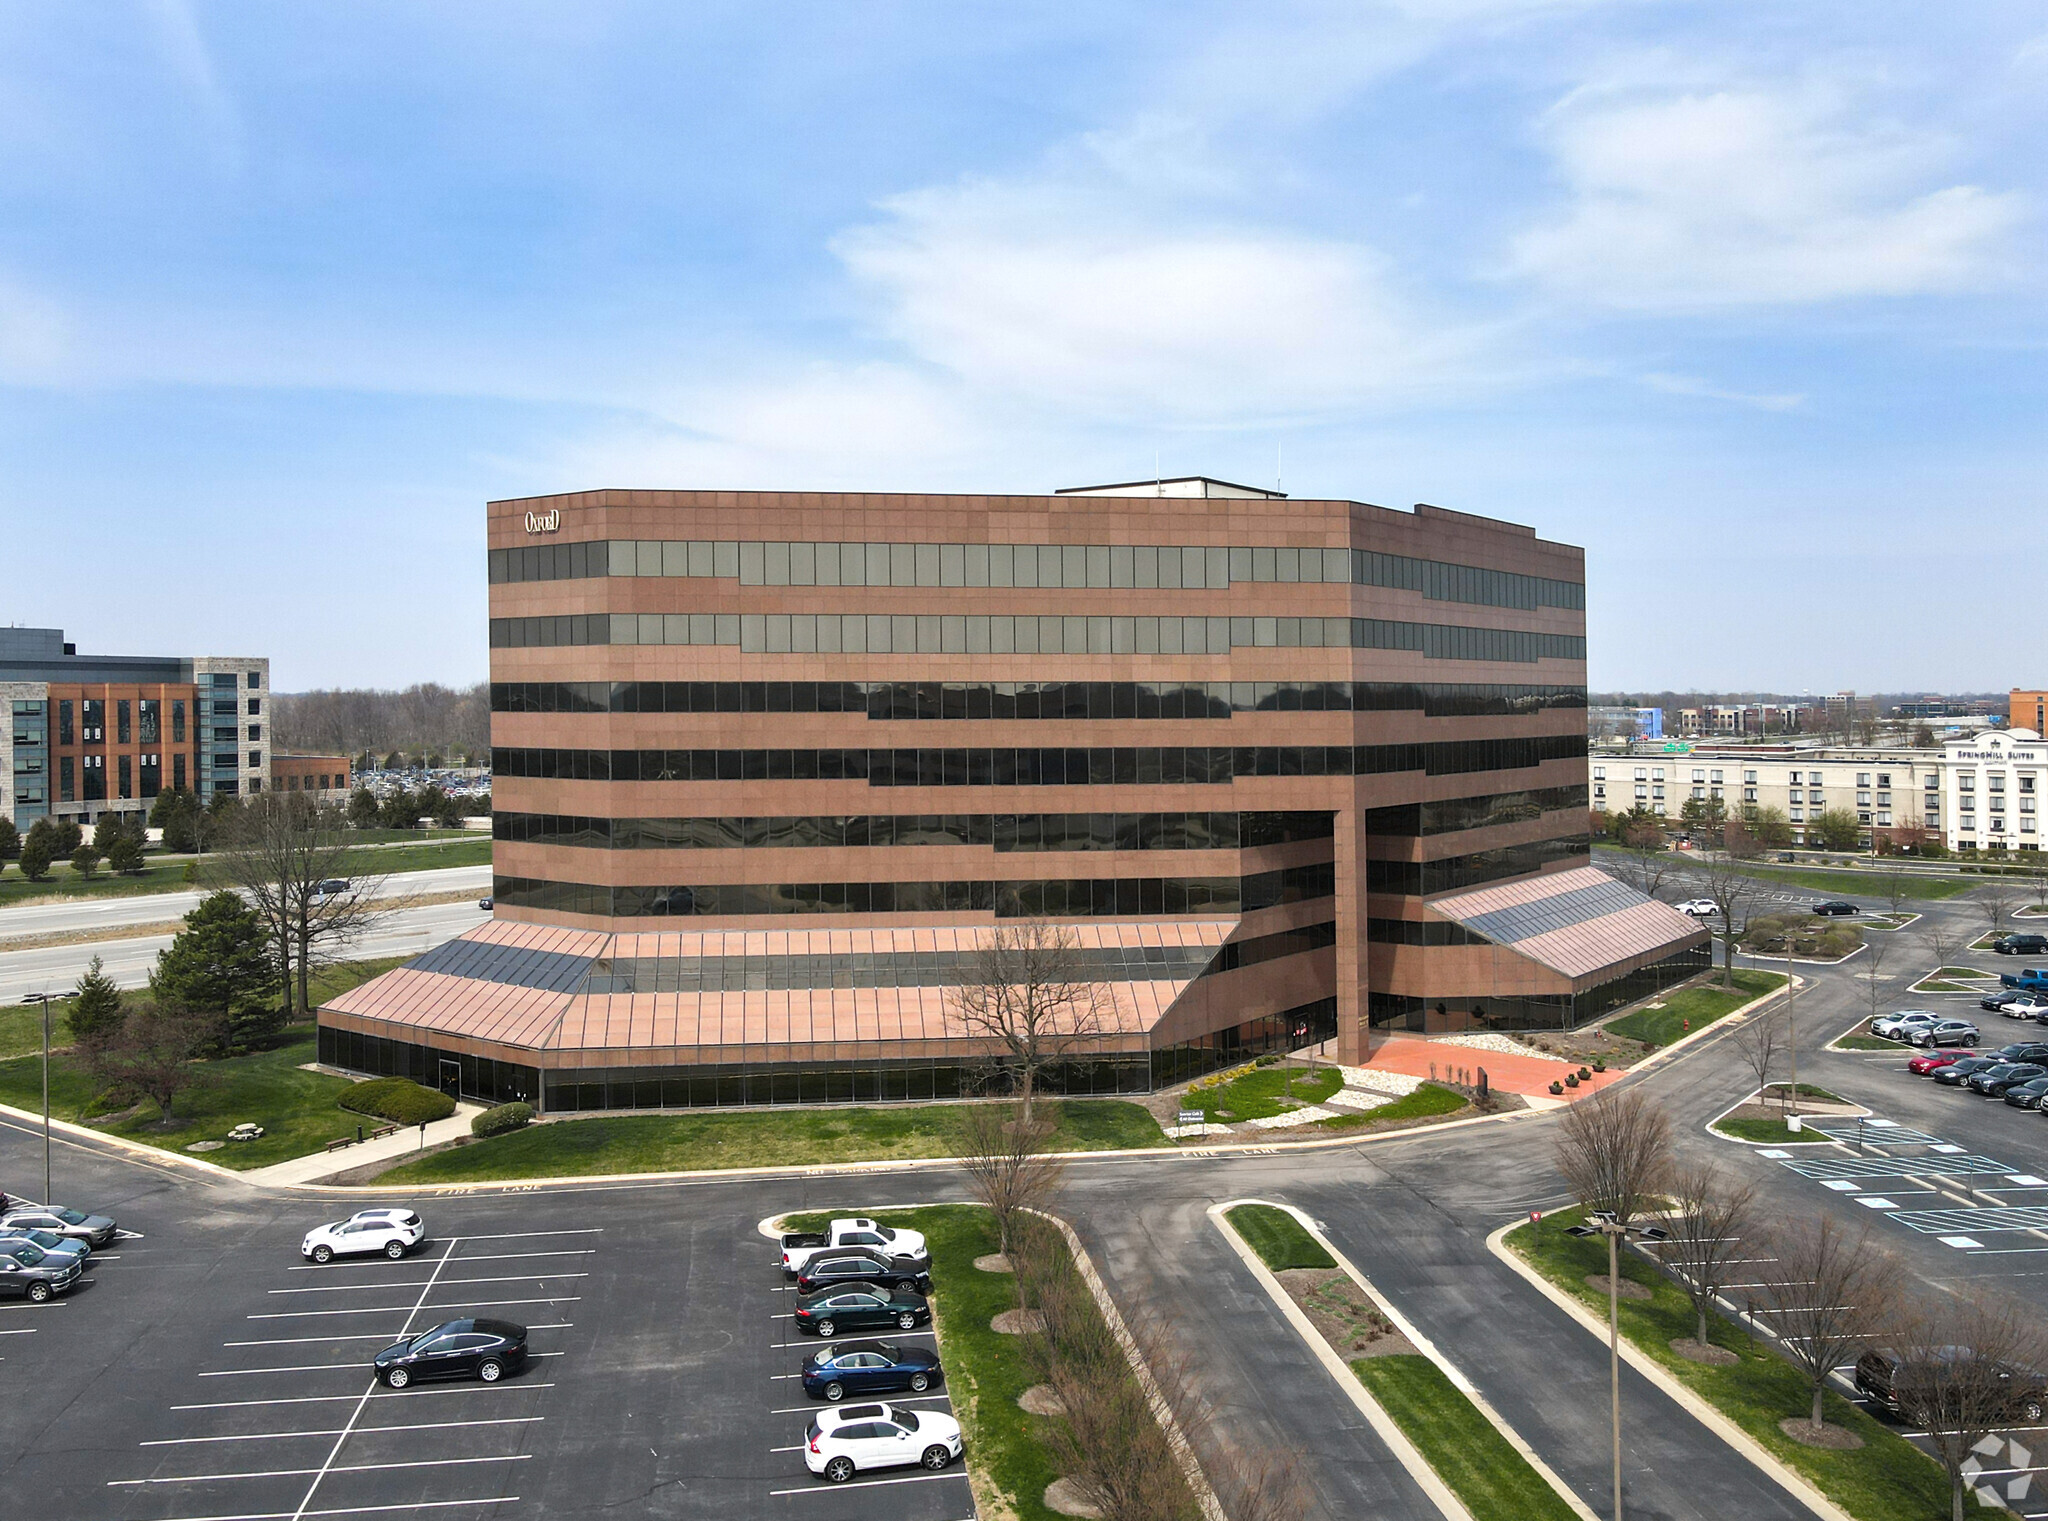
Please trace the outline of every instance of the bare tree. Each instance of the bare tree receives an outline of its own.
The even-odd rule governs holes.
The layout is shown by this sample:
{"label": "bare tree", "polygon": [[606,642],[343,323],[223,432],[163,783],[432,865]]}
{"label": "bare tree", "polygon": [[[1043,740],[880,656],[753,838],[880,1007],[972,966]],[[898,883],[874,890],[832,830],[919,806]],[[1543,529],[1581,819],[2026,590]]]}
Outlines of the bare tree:
{"label": "bare tree", "polygon": [[1618,838],[1620,852],[1602,861],[1616,876],[1649,898],[1660,898],[1677,861],[1667,846],[1663,832],[1650,815],[1631,813],[1620,820]]}
{"label": "bare tree", "polygon": [[1911,1300],[1895,1332],[1885,1339],[1900,1416],[1925,1432],[1925,1439],[1949,1477],[1952,1521],[1963,1521],[1969,1479],[1966,1466],[1984,1442],[2011,1425],[2039,1425],[2045,1412],[2040,1369],[2048,1365],[2048,1343],[2037,1314],[2011,1299],[1981,1291],[1942,1295],[1938,1303]]}
{"label": "bare tree", "polygon": [[1974,895],[1977,905],[1986,919],[1989,933],[1994,936],[2002,934],[2008,921],[2023,894],[2017,891],[2006,878],[2000,877],[1994,879]]}
{"label": "bare tree", "polygon": [[960,1161],[977,1193],[990,1210],[998,1228],[1002,1253],[1010,1253],[1015,1222],[1020,1212],[1048,1210],[1063,1182],[1064,1162],[1045,1154],[1046,1137],[1041,1128],[1023,1121],[1021,1106],[974,1104],[966,1107]]}
{"label": "bare tree", "polygon": [[1762,1300],[1782,1349],[1807,1384],[1811,1397],[1809,1424],[1817,1431],[1823,1423],[1823,1397],[1829,1377],[1837,1367],[1853,1361],[1889,1319],[1901,1271],[1898,1261],[1873,1240],[1866,1224],[1852,1231],[1826,1211],[1792,1219],[1769,1237],[1770,1260],[1755,1265]]}
{"label": "bare tree", "polygon": [[1044,1069],[1119,1027],[1117,1004],[1108,986],[1087,976],[1073,929],[1040,920],[999,923],[972,956],[967,980],[952,992],[953,1011],[970,1035],[986,1043],[1017,1084],[1023,1125],[1031,1126],[1038,1079]]}
{"label": "bare tree", "polygon": [[158,1105],[162,1126],[172,1123],[174,1101],[179,1094],[205,1081],[206,1075],[195,1063],[197,1058],[219,1042],[220,1016],[172,1003],[152,1003],[132,1011],[96,1058],[96,1067],[111,1082],[133,1088]]}
{"label": "bare tree", "polygon": [[2048,850],[2037,850],[2024,853],[2025,879],[2029,885],[2028,899],[2030,908],[2038,909],[2048,904]]}
{"label": "bare tree", "polygon": [[1757,1096],[1760,1103],[1766,1099],[1772,1074],[1780,1058],[1787,1049],[1787,1033],[1781,1029],[1775,1018],[1753,1016],[1738,1029],[1735,1040],[1738,1051],[1755,1076],[1757,1085]]}
{"label": "bare tree", "polygon": [[1555,1161],[1577,1200],[1589,1210],[1613,1212],[1619,1225],[1627,1226],[1643,1212],[1647,1196],[1660,1186],[1670,1161],[1670,1119],[1664,1108],[1640,1089],[1609,1089],[1570,1105],[1562,1119],[1555,1144]]}
{"label": "bare tree", "polygon": [[1697,1340],[1704,1346],[1708,1341],[1708,1316],[1721,1289],[1732,1279],[1734,1261],[1745,1250],[1741,1239],[1749,1223],[1755,1201],[1755,1185],[1748,1181],[1725,1178],[1715,1164],[1692,1164],[1673,1172],[1668,1189],[1671,1207],[1663,1223],[1670,1236],[1661,1258],[1663,1265],[1675,1270],[1679,1285],[1693,1303],[1698,1323]]}
{"label": "bare tree", "polygon": [[1714,903],[1721,926],[1720,938],[1723,946],[1723,986],[1733,987],[1733,966],[1736,944],[1745,928],[1750,904],[1759,887],[1758,881],[1744,874],[1742,862],[1724,854],[1702,858],[1698,863],[1700,895]]}
{"label": "bare tree", "polygon": [[1883,932],[1866,932],[1862,975],[1865,979],[1866,999],[1870,1018],[1874,1020],[1883,1009],[1885,1002],[1884,991],[1889,981],[1882,976],[1882,968],[1889,954],[1893,942],[1890,935]]}
{"label": "bare tree", "polygon": [[1907,899],[1912,872],[1902,857],[1890,856],[1883,858],[1877,869],[1882,880],[1882,890],[1889,909],[1895,914],[1902,912],[1902,904]]}
{"label": "bare tree", "polygon": [[[376,898],[384,879],[361,874],[367,857],[350,843],[337,813],[303,793],[264,793],[250,799],[236,815],[224,847],[209,864],[209,875],[240,890],[267,926],[277,948],[288,1004],[296,1017],[310,1016],[310,980],[314,968],[333,962],[378,917],[403,903]],[[329,892],[323,886],[337,881],[345,885]]]}
{"label": "bare tree", "polygon": [[1926,937],[1935,957],[1935,968],[1939,969],[1950,965],[1968,937],[1941,918],[1931,913],[1927,920]]}

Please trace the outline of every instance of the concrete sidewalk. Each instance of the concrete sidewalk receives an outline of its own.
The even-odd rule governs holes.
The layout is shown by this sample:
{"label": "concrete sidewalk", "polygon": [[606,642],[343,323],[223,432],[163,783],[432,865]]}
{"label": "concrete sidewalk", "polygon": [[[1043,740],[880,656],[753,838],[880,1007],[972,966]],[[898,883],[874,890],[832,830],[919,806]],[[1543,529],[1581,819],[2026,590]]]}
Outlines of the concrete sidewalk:
{"label": "concrete sidewalk", "polygon": [[[403,1127],[394,1135],[326,1152],[318,1152],[240,1174],[251,1181],[276,1184],[314,1183],[372,1163],[403,1158],[470,1133],[471,1120],[486,1107],[465,1101],[458,1104],[455,1114],[443,1120],[428,1123],[423,1137],[419,1126]],[[365,1134],[385,1122],[364,1121]]]}

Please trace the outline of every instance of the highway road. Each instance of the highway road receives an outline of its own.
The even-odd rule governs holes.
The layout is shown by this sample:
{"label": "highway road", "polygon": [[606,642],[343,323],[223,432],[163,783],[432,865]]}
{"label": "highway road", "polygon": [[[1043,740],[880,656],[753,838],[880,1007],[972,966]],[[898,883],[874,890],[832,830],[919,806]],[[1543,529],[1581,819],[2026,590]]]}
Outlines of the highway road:
{"label": "highway road", "polygon": [[[180,918],[200,902],[206,893],[196,890],[120,897],[72,899],[54,903],[0,909],[0,938],[104,929],[126,925],[160,923]],[[379,895],[387,897],[473,890],[480,896],[491,891],[491,869],[488,863],[395,874],[384,879]]]}
{"label": "highway road", "polygon": [[[106,971],[121,988],[143,987],[158,952],[171,943],[171,935],[164,934],[0,953],[0,1004],[16,1004],[27,992],[68,992],[94,955],[101,957]],[[418,954],[489,919],[489,913],[466,901],[394,910],[376,921],[350,952],[353,957],[365,959]],[[457,874],[430,872],[409,875],[397,882]],[[460,873],[483,872],[488,868],[460,868]],[[161,903],[162,897],[144,901]]]}

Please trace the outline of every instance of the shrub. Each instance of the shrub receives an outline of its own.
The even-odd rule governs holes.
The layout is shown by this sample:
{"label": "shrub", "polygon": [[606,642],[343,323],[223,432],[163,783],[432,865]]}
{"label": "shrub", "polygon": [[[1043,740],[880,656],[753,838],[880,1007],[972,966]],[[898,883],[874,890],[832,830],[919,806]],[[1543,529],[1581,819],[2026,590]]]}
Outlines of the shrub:
{"label": "shrub", "polygon": [[342,1108],[408,1125],[415,1125],[448,1117],[455,1111],[455,1102],[446,1095],[405,1078],[389,1077],[358,1082],[343,1092],[337,1101]]}
{"label": "shrub", "polygon": [[472,1134],[478,1137],[487,1137],[511,1132],[532,1123],[536,1117],[533,1107],[525,1102],[511,1102],[493,1107],[475,1116],[471,1123]]}
{"label": "shrub", "polygon": [[1568,1073],[1564,1080],[1565,1086],[1575,1088],[1579,1085],[1579,1078],[1576,1072]]}
{"label": "shrub", "polygon": [[1565,1091],[1562,1083],[1554,1080],[1549,1084],[1549,1092],[1553,1095],[1561,1096]]}
{"label": "shrub", "polygon": [[1274,1053],[1268,1053],[1255,1058],[1253,1065],[1258,1068],[1266,1068],[1277,1064],[1280,1059],[1279,1055]]}

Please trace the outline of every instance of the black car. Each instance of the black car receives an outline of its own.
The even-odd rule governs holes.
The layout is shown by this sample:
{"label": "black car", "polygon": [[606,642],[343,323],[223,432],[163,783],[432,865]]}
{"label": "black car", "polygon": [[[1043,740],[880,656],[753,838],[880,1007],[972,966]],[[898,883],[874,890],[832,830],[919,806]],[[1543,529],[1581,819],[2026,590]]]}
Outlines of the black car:
{"label": "black car", "polygon": [[834,1343],[809,1354],[802,1366],[802,1381],[806,1395],[835,1403],[848,1394],[865,1394],[906,1389],[920,1393],[941,1380],[942,1371],[937,1353],[930,1349],[871,1340]]}
{"label": "black car", "polygon": [[1973,1074],[2001,1064],[1996,1057],[1977,1056],[1962,1059],[1935,1070],[1932,1074],[1933,1081],[1937,1084],[1960,1087]]}
{"label": "black car", "polygon": [[1991,949],[1997,954],[2036,956],[2048,955],[2048,935],[2036,933],[2011,933],[2003,936],[1993,942]]}
{"label": "black car", "polygon": [[2038,1109],[2044,1095],[2048,1095],[2048,1074],[2042,1077],[2030,1080],[2024,1083],[2009,1085],[2004,1091],[2003,1097],[2006,1104],[2020,1109]]}
{"label": "black car", "polygon": [[799,1295],[809,1295],[838,1285],[866,1283],[892,1289],[905,1287],[929,1294],[931,1286],[930,1274],[917,1268],[891,1263],[875,1252],[853,1251],[813,1257],[799,1272],[795,1280]]}
{"label": "black car", "polygon": [[1815,903],[1809,911],[1816,916],[1850,916],[1861,912],[1855,903],[1841,900],[1829,900]]}
{"label": "black car", "polygon": [[[1963,1381],[1953,1376],[1933,1378],[1933,1368],[1907,1364],[1899,1350],[1875,1347],[1857,1360],[1854,1385],[1875,1404],[1897,1418],[1919,1421],[1926,1417],[1925,1403],[1939,1399],[1943,1386],[1953,1387]],[[2048,1411],[2048,1383],[2038,1371],[2017,1367],[2001,1367],[1997,1375],[2008,1387],[2003,1413],[2006,1420],[2018,1424],[2039,1425]],[[1977,1355],[1968,1347],[1943,1347],[1932,1354],[1943,1364],[1954,1365]]]}
{"label": "black car", "polygon": [[36,1303],[43,1303],[74,1285],[84,1269],[77,1255],[46,1252],[31,1242],[15,1239],[0,1250],[0,1292],[18,1295]]}
{"label": "black car", "polygon": [[878,1329],[888,1327],[909,1330],[928,1322],[932,1316],[925,1297],[905,1288],[890,1290],[867,1285],[853,1285],[830,1289],[798,1300],[793,1314],[798,1331],[830,1338],[840,1329]]}
{"label": "black car", "polygon": [[1997,1061],[2041,1063],[2048,1067],[2048,1042],[2015,1042],[1984,1054]]}
{"label": "black car", "polygon": [[1980,1008],[1994,1012],[2000,1010],[2007,1004],[2023,996],[2019,989],[2002,989],[1984,995],[1980,1000]]}
{"label": "black car", "polygon": [[389,1388],[400,1389],[417,1380],[475,1377],[489,1384],[522,1367],[527,1359],[527,1328],[510,1322],[491,1319],[463,1319],[450,1321],[379,1351],[374,1360],[374,1372]]}
{"label": "black car", "polygon": [[1968,1075],[1964,1081],[1973,1091],[1989,1096],[2001,1096],[2009,1087],[2048,1075],[2048,1066],[2034,1063],[2001,1063]]}

